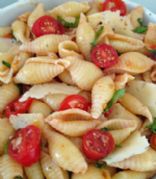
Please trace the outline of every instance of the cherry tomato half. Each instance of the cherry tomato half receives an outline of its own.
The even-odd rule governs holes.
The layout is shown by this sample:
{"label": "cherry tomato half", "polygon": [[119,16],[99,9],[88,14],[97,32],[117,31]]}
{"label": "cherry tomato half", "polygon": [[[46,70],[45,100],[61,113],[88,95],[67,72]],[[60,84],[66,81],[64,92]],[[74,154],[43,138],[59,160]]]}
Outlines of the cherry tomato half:
{"label": "cherry tomato half", "polygon": [[7,105],[5,109],[5,113],[6,117],[8,117],[9,119],[10,115],[16,115],[20,113],[24,113],[28,111],[29,108],[32,103],[33,99],[31,98],[27,99],[26,101],[22,102],[21,102],[18,100],[14,101]]}
{"label": "cherry tomato half", "polygon": [[11,157],[19,163],[24,166],[29,166],[38,161],[40,157],[41,150],[40,147],[41,137],[41,133],[40,129],[32,125],[30,125],[25,128],[18,130],[15,134],[10,141],[8,148],[8,152]]}
{"label": "cherry tomato half", "polygon": [[93,48],[91,52],[91,59],[95,65],[96,65],[101,68],[108,68],[116,64],[117,63],[119,58],[118,59],[118,54],[115,49],[111,46],[106,44],[99,44]]}
{"label": "cherry tomato half", "polygon": [[115,148],[115,144],[114,140],[112,136],[109,132],[103,131],[99,129],[94,129],[89,131],[83,136],[82,143],[82,149],[87,158],[93,160],[99,160],[105,157],[112,152]]}
{"label": "cherry tomato half", "polygon": [[36,20],[32,27],[32,33],[37,37],[39,37],[43,35],[52,34],[64,34],[65,30],[62,24],[52,17],[50,16],[44,15],[46,16],[43,16]]}
{"label": "cherry tomato half", "polygon": [[119,10],[120,11],[120,15],[123,16],[125,16],[127,14],[127,10],[125,2],[124,2],[121,0],[105,0],[102,4],[102,11],[110,10],[111,11],[115,11]]}
{"label": "cherry tomato half", "polygon": [[150,138],[150,144],[153,149],[156,150],[156,134],[153,133]]}
{"label": "cherry tomato half", "polygon": [[63,101],[60,106],[59,110],[64,110],[72,108],[77,108],[87,111],[90,109],[90,102],[85,98],[79,95],[69,95],[71,96],[67,96]]}

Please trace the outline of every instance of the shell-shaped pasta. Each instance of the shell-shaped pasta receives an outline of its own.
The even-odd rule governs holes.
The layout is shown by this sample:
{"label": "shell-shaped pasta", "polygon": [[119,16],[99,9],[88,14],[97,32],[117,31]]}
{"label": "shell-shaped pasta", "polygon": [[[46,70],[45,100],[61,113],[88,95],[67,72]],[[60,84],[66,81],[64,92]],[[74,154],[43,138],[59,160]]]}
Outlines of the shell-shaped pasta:
{"label": "shell-shaped pasta", "polygon": [[[83,90],[87,90],[87,91],[91,90],[94,84],[99,78],[103,76],[103,74],[102,70],[97,67],[97,66],[90,62],[86,61],[83,60],[76,57],[66,57],[68,58],[64,58],[71,63],[70,68],[69,66],[68,70],[70,73],[74,83],[81,89]],[[92,75],[87,75],[89,74],[94,74]]]}
{"label": "shell-shaped pasta", "polygon": [[63,58],[70,56],[77,56],[81,58],[82,58],[82,55],[80,55],[80,51],[78,45],[74,42],[69,40],[67,41],[61,42],[58,47],[59,51],[59,55],[62,59]]}
{"label": "shell-shaped pasta", "polygon": [[150,23],[148,25],[148,29],[146,33],[144,41],[148,48],[149,47],[150,49],[150,46],[155,45],[156,45],[156,39],[155,41],[156,37],[156,24]]}
{"label": "shell-shaped pasta", "polygon": [[34,179],[35,178],[40,179],[44,179],[44,178],[41,167],[39,162],[36,163],[28,167],[24,167],[24,172],[25,170],[26,175],[28,178],[29,179]]}
{"label": "shell-shaped pasta", "polygon": [[[80,89],[74,86],[69,86],[64,83],[52,82],[54,83],[50,83],[39,85],[35,85],[28,90],[20,99],[20,101],[24,101],[28,99],[29,97],[37,99],[41,99],[48,95],[49,94],[55,95],[56,94],[63,94],[67,95],[76,94],[80,92]],[[49,105],[51,106],[50,103]]]}
{"label": "shell-shaped pasta", "polygon": [[5,109],[6,105],[18,98],[20,94],[19,89],[14,83],[10,83],[5,85],[0,86],[0,112],[1,112]]}
{"label": "shell-shaped pasta", "polygon": [[100,122],[97,120],[92,118],[90,114],[88,112],[78,109],[71,109],[63,111],[57,112],[56,112],[49,116],[45,119],[48,124],[58,131],[68,136],[74,137],[78,137],[81,136],[89,130],[96,127]]}
{"label": "shell-shaped pasta", "polygon": [[27,21],[31,13],[29,12],[25,12],[19,16],[18,17],[19,20],[24,22],[27,23]]}
{"label": "shell-shaped pasta", "polygon": [[129,137],[130,135],[133,131],[137,129],[137,122],[134,120],[117,119],[112,119],[107,121],[106,121],[101,124],[101,125],[97,127],[100,128],[108,128],[110,133],[111,133],[114,139],[116,144],[120,144],[122,142],[126,139],[127,139],[128,135]]}
{"label": "shell-shaped pasta", "polygon": [[14,130],[10,123],[9,123],[8,119],[2,118],[4,119],[0,119],[0,154],[3,154],[4,150],[5,143],[6,144],[7,144],[9,137],[13,134]]}
{"label": "shell-shaped pasta", "polygon": [[17,74],[14,79],[16,82],[16,83],[33,84],[37,84],[49,82],[55,77],[59,74],[63,72],[65,68],[67,68],[70,64],[68,61],[64,60],[55,60],[57,61],[52,60],[48,57],[33,57],[35,58],[30,58],[20,70]]}
{"label": "shell-shaped pasta", "polygon": [[151,81],[155,83],[156,83],[156,65],[153,65],[150,75]]}
{"label": "shell-shaped pasta", "polygon": [[67,2],[56,7],[49,11],[49,14],[53,16],[53,17],[62,16],[72,17],[76,17],[80,15],[80,13],[86,13],[89,9],[90,8],[88,3],[81,3],[74,1],[71,1]]}
{"label": "shell-shaped pasta", "polygon": [[127,93],[119,100],[121,104],[131,112],[137,115],[140,115],[146,117],[150,124],[151,123],[153,122],[153,118],[151,113],[148,108],[149,107],[144,106],[137,98],[132,95],[128,93]]}
{"label": "shell-shaped pasta", "polygon": [[125,74],[117,75],[115,78],[115,88],[117,89],[121,89],[125,88],[126,84],[130,81],[134,80],[135,78],[135,77],[127,73],[123,73]]}
{"label": "shell-shaped pasta", "polygon": [[104,169],[100,169],[95,167],[96,166],[90,165],[88,167],[88,171],[87,169],[86,173],[82,174],[73,174],[71,179],[111,179],[111,176],[108,170]]}
{"label": "shell-shaped pasta", "polygon": [[89,15],[94,14],[99,12],[99,2],[98,1],[94,1],[89,3],[90,7],[90,9],[87,13],[87,15]]}
{"label": "shell-shaped pasta", "polygon": [[67,179],[69,178],[67,172],[68,171],[65,171],[58,166],[52,159],[48,154],[44,153],[42,153],[41,160],[41,164],[43,172],[46,178],[47,179]]}
{"label": "shell-shaped pasta", "polygon": [[70,75],[69,71],[65,70],[64,72],[59,75],[59,78],[61,81],[70,85],[74,85],[74,83],[72,79],[71,74]]}
{"label": "shell-shaped pasta", "polygon": [[32,29],[32,26],[37,19],[45,14],[44,9],[44,5],[41,3],[40,2],[29,16],[27,22],[27,23],[30,29],[31,27]]}
{"label": "shell-shaped pasta", "polygon": [[111,178],[114,179],[146,179],[151,176],[150,175],[148,172],[143,172],[129,171],[122,171],[117,173]]}
{"label": "shell-shaped pasta", "polygon": [[100,78],[94,85],[92,89],[92,100],[91,115],[95,118],[99,118],[103,112],[108,103],[112,97],[115,91],[115,85],[111,77],[107,76],[103,76],[105,77]]}
{"label": "shell-shaped pasta", "polygon": [[108,69],[104,71],[108,72],[112,72],[121,73],[126,72],[132,74],[140,74],[145,72],[151,69],[151,68],[154,63],[151,59],[144,55],[140,53],[136,52],[130,52],[122,54],[119,58],[119,62],[112,67],[111,67]]}
{"label": "shell-shaped pasta", "polygon": [[45,35],[38,38],[30,42],[25,43],[20,46],[20,50],[23,51],[35,53],[39,55],[46,55],[51,52],[58,52],[58,47],[59,43],[60,43],[66,40],[70,40],[70,37],[66,35],[56,35],[52,34],[50,35]]}
{"label": "shell-shaped pasta", "polygon": [[94,39],[95,37],[95,33],[93,29],[89,23],[88,23],[86,18],[83,13],[82,15],[81,13],[80,20],[76,33],[76,41],[82,54],[86,57],[87,60],[90,60],[90,55],[91,47],[92,49],[91,43]]}
{"label": "shell-shaped pasta", "polygon": [[78,94],[80,95],[87,99],[90,103],[91,101],[91,93],[87,91],[82,91]]}
{"label": "shell-shaped pasta", "polygon": [[47,126],[44,129],[44,136],[47,138],[49,146],[49,151],[50,155],[57,164],[62,168],[66,170],[71,171],[74,173],[85,173],[87,169],[87,164],[83,156],[77,147],[66,137],[54,131]]}
{"label": "shell-shaped pasta", "polygon": [[151,148],[144,152],[144,153],[133,156],[132,157],[119,162],[114,163],[113,166],[119,168],[124,169],[128,169],[141,172],[153,171],[156,170],[156,151],[152,150],[154,149],[151,149]]}
{"label": "shell-shaped pasta", "polygon": [[17,41],[19,41],[23,43],[27,42],[28,40],[26,37],[26,33],[27,25],[23,22],[19,20],[17,20],[13,22],[11,28],[12,28],[13,34]]}
{"label": "shell-shaped pasta", "polygon": [[0,27],[0,37],[6,37],[11,34],[11,27],[7,26],[3,27]]}
{"label": "shell-shaped pasta", "polygon": [[21,177],[21,178],[23,177],[23,173],[22,166],[14,161],[9,155],[5,154],[6,155],[1,156],[0,161],[0,176],[3,178],[8,179],[12,179],[16,177]]}
{"label": "shell-shaped pasta", "polygon": [[42,129],[43,129],[44,125],[44,118],[42,114],[40,113],[23,113],[21,114],[15,115],[11,115],[9,120],[12,125],[13,128],[17,130],[18,129],[27,127],[29,125],[34,125]]}
{"label": "shell-shaped pasta", "polygon": [[44,115],[42,116],[46,116],[45,117],[49,115],[52,111],[52,110],[49,106],[49,105],[43,102],[38,100],[34,100],[29,108],[28,112],[31,113],[40,113]]}

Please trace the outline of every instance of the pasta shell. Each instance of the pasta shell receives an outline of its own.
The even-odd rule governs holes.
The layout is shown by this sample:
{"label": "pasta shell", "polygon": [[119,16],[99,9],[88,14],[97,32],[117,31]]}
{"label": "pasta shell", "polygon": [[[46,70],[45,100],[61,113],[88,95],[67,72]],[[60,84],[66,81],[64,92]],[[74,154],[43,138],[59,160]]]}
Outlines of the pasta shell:
{"label": "pasta shell", "polygon": [[45,97],[46,95],[51,94],[53,95],[58,94],[65,94],[67,95],[76,94],[80,92],[80,89],[74,86],[69,86],[64,83],[52,82],[54,83],[50,83],[39,85],[35,85],[28,90],[20,99],[20,101],[24,101],[28,99],[29,97],[37,99],[41,99]]}
{"label": "pasta shell", "polygon": [[155,42],[156,34],[156,24],[150,23],[148,25],[148,29],[146,33],[144,41],[147,47],[149,47],[150,48],[153,44],[153,46],[156,45],[156,40]]}
{"label": "pasta shell", "polygon": [[87,21],[86,17],[82,14],[81,13],[80,20],[76,33],[76,41],[82,54],[84,55],[87,60],[90,60],[90,55],[91,47],[92,49],[91,43],[94,39],[95,37],[95,33],[93,29],[89,23]]}
{"label": "pasta shell", "polygon": [[54,131],[48,127],[45,127],[44,130],[44,134],[48,141],[49,147],[49,151],[50,155],[57,164],[62,168],[66,170],[71,171],[74,173],[85,173],[87,169],[87,164],[84,158],[79,150],[69,139],[62,135]]}
{"label": "pasta shell", "polygon": [[65,70],[64,72],[59,75],[59,78],[61,81],[70,85],[74,85],[74,83],[70,74],[69,71]]}
{"label": "pasta shell", "polygon": [[37,19],[45,14],[44,9],[44,5],[41,3],[40,2],[29,16],[27,22],[27,23],[30,29],[31,27],[32,29],[32,26]]}
{"label": "pasta shell", "polygon": [[20,47],[21,52],[22,51],[35,53],[39,55],[46,55],[51,52],[58,52],[58,47],[59,43],[64,41],[66,40],[70,40],[70,37],[66,35],[57,35],[51,34],[53,35],[45,35],[38,38],[30,42],[22,44]]}
{"label": "pasta shell", "polygon": [[0,27],[0,37],[7,37],[7,35],[11,34],[11,27],[7,26],[3,27]]}
{"label": "pasta shell", "polygon": [[96,166],[91,165],[87,168],[89,169],[85,172],[87,173],[81,174],[73,174],[71,179],[111,179],[111,177],[109,171],[105,169],[101,169],[94,167]]}
{"label": "pasta shell", "polygon": [[42,153],[41,160],[41,164],[43,172],[46,178],[47,179],[69,179],[68,174],[68,173],[59,167],[51,158],[48,154],[44,153]]}
{"label": "pasta shell", "polygon": [[154,122],[153,121],[152,115],[148,108],[149,107],[144,106],[137,98],[132,95],[128,93],[127,93],[119,100],[122,105],[126,108],[133,113],[137,115],[140,115],[146,117],[149,122],[150,123]]}
{"label": "pasta shell", "polygon": [[119,62],[112,67],[108,68],[110,69],[104,70],[107,72],[111,72],[122,73],[127,72],[125,73],[136,74],[140,74],[145,72],[151,69],[151,68],[154,63],[151,59],[144,55],[140,53],[136,52],[130,52],[122,54],[119,58]]}
{"label": "pasta shell", "polygon": [[64,111],[56,112],[49,116],[45,119],[48,124],[58,131],[68,136],[74,137],[78,137],[81,136],[89,130],[96,127],[100,122],[97,120],[93,119],[89,113],[79,109],[70,109]]}
{"label": "pasta shell", "polygon": [[140,172],[146,172],[156,170],[156,151],[152,150],[154,149],[151,149],[151,148],[144,152],[144,153],[133,156],[130,158],[124,160],[120,162],[114,163],[113,166],[119,168],[124,169],[128,169]]}
{"label": "pasta shell", "polygon": [[150,76],[152,82],[156,83],[156,65],[153,65]]}
{"label": "pasta shell", "polygon": [[78,94],[80,95],[87,99],[90,103],[91,101],[91,93],[87,91],[82,91]]}
{"label": "pasta shell", "polygon": [[[80,89],[90,91],[92,88],[94,84],[99,78],[103,76],[103,74],[102,70],[97,67],[97,66],[90,62],[86,61],[83,60],[76,57],[66,57],[68,58],[64,58],[71,63],[70,68],[69,66],[68,70],[70,73],[73,81]],[[87,75],[89,74],[94,74],[92,75]]]}
{"label": "pasta shell", "polygon": [[53,17],[62,16],[62,15],[66,17],[66,16],[71,17],[73,16],[76,17],[80,15],[80,13],[86,13],[89,9],[90,8],[88,3],[82,3],[74,1],[71,1],[67,2],[56,7],[49,11],[49,14],[53,16]]}
{"label": "pasta shell", "polygon": [[5,110],[6,105],[18,98],[20,94],[19,89],[15,84],[11,83],[8,83],[10,84],[0,86],[0,95],[1,93],[0,98],[0,112],[3,112],[4,108]]}
{"label": "pasta shell", "polygon": [[109,102],[113,95],[115,90],[115,86],[113,81],[111,77],[107,76],[103,76],[105,77],[100,78],[94,85],[92,89],[92,100],[91,115],[95,118],[99,118],[100,116],[103,112],[108,102]]}
{"label": "pasta shell", "polygon": [[0,176],[3,178],[8,179],[12,179],[18,176],[19,177],[23,177],[23,173],[22,166],[19,164],[15,162],[16,161],[12,159],[9,155],[5,154],[6,155],[1,156],[0,161]]}
{"label": "pasta shell", "polygon": [[54,61],[47,57],[48,58],[40,57],[33,57],[35,58],[31,58],[28,60],[27,61],[23,67],[17,74],[14,79],[16,82],[17,83],[21,83],[33,85],[31,84],[37,84],[49,82],[55,77],[59,74],[63,72],[65,68],[67,68],[70,64],[69,62],[64,60],[60,60]]}
{"label": "pasta shell", "polygon": [[25,12],[19,16],[18,17],[19,20],[25,22],[26,23],[31,13],[29,12]]}

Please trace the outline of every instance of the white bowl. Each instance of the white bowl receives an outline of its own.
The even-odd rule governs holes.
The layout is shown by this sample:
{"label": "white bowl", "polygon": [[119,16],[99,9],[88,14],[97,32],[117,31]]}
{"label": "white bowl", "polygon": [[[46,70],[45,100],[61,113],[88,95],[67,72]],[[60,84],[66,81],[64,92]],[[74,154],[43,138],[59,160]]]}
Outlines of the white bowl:
{"label": "white bowl", "polygon": [[[49,9],[64,2],[67,2],[67,0],[17,0],[19,1],[15,3],[4,8],[0,9],[0,26],[9,25],[16,17],[24,12],[29,11],[30,11],[34,8],[36,4],[40,2],[44,3],[46,8]],[[155,22],[156,24],[156,15],[146,8],[145,9],[145,21],[148,22]],[[128,1],[130,0],[125,0],[126,4],[128,5],[128,9],[131,9],[137,6],[139,5],[133,2]],[[85,0],[78,0],[76,1],[82,2]]]}

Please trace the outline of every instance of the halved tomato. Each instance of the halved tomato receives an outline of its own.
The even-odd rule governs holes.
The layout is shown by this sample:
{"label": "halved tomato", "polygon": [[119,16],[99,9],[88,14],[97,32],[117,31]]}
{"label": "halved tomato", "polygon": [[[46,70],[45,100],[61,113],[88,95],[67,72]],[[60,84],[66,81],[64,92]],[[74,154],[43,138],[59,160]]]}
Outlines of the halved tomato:
{"label": "halved tomato", "polygon": [[153,133],[150,138],[150,144],[153,149],[156,150],[156,134]]}

